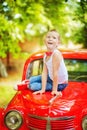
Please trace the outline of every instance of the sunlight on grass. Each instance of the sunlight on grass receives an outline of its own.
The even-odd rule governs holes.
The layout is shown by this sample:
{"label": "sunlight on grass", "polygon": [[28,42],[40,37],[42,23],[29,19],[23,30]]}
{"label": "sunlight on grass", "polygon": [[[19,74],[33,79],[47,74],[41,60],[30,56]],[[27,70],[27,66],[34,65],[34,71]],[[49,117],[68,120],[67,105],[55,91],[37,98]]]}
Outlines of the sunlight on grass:
{"label": "sunlight on grass", "polygon": [[17,92],[12,88],[14,87],[8,86],[2,86],[4,87],[0,86],[0,107],[5,107],[10,101],[15,94]]}

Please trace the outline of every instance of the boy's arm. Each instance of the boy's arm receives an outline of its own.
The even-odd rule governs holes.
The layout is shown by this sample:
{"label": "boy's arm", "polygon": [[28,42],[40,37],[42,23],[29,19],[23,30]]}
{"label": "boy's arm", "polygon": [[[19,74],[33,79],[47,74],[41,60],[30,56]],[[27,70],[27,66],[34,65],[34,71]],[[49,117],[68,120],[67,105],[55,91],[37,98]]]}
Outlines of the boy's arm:
{"label": "boy's arm", "polygon": [[33,93],[34,94],[39,94],[40,93],[41,94],[45,92],[47,80],[48,71],[47,70],[46,64],[44,63],[42,74],[42,89]]}
{"label": "boy's arm", "polygon": [[45,63],[44,63],[42,75],[42,89],[44,92],[46,88],[47,78],[48,73],[47,68]]}
{"label": "boy's arm", "polygon": [[58,87],[58,71],[62,57],[61,53],[55,53],[53,56],[52,64],[53,62],[52,66],[53,68],[53,73],[52,71],[53,75],[53,83],[52,94],[55,95],[53,94],[58,95],[59,95],[59,91],[57,91]]}

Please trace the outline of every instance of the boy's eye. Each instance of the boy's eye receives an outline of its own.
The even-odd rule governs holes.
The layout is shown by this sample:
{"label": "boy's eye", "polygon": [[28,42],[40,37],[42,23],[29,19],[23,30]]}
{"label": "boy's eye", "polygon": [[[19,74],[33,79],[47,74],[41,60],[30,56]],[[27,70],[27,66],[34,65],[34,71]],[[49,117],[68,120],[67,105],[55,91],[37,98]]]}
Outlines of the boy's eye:
{"label": "boy's eye", "polygon": [[56,39],[56,37],[53,37],[53,39]]}
{"label": "boy's eye", "polygon": [[51,38],[56,39],[56,37],[54,36],[47,36],[47,38]]}
{"label": "boy's eye", "polygon": [[50,38],[50,36],[47,36],[47,38]]}

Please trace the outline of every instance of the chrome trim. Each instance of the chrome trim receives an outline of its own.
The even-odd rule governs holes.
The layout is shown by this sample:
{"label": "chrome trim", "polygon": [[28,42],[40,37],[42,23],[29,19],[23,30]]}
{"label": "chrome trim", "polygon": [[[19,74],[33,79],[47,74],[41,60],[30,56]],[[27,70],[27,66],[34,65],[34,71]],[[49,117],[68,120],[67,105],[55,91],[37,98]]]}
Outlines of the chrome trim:
{"label": "chrome trim", "polygon": [[[34,118],[41,120],[46,120],[47,121],[46,126],[46,130],[51,130],[51,125],[50,121],[54,121],[57,120],[55,121],[60,120],[70,120],[75,118],[75,116],[69,116],[57,117],[53,117],[47,116],[49,117],[43,117],[35,115],[29,114],[29,117]],[[32,130],[39,130],[39,129],[29,126],[28,127]],[[76,129],[71,129],[74,130]]]}
{"label": "chrome trim", "polygon": [[29,130],[39,130],[39,129],[31,127],[32,126],[29,126],[27,127],[31,129]]}
{"label": "chrome trim", "polygon": [[[7,127],[8,128],[7,124],[6,123],[6,117],[9,113],[14,112],[16,112],[20,115],[21,119],[21,123],[19,127],[16,129],[20,128],[20,127],[23,123],[23,117],[20,111],[13,109],[11,110],[9,110],[5,115],[4,120],[5,124]],[[10,129],[9,128],[9,130],[10,130]],[[14,130],[14,129],[13,128],[13,130]]]}
{"label": "chrome trim", "polygon": [[43,117],[35,115],[29,114],[30,117],[42,120],[47,120],[47,122],[50,118],[51,121],[60,120],[65,120],[74,119],[76,117],[74,116],[69,116],[57,117],[48,117],[50,116],[46,117]]}
{"label": "chrome trim", "polygon": [[51,130],[50,118],[48,115],[48,117],[46,126],[46,130]]}
{"label": "chrome trim", "polygon": [[82,126],[83,130],[87,130],[87,115],[85,115],[82,120]]}

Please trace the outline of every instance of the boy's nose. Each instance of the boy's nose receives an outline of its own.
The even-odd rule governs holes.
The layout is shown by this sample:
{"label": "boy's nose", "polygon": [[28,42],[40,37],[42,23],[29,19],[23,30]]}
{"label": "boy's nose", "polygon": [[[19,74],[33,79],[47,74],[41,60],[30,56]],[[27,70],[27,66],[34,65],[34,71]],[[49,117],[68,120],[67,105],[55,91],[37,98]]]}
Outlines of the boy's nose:
{"label": "boy's nose", "polygon": [[49,39],[51,42],[52,38],[52,37],[50,37]]}

